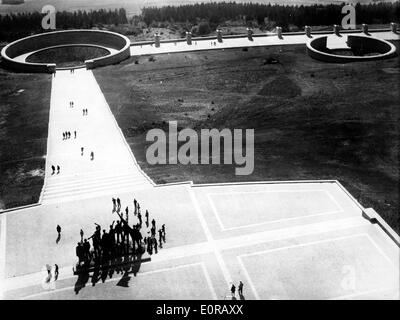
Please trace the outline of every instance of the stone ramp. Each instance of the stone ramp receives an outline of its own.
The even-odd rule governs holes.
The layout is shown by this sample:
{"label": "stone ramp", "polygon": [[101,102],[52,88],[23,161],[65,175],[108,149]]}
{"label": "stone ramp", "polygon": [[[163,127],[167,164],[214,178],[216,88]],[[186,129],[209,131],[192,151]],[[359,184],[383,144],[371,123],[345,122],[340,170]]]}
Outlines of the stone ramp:
{"label": "stone ramp", "polygon": [[[41,196],[41,204],[75,200],[113,193],[152,187],[152,183],[137,166],[133,155],[113,116],[92,72],[84,69],[77,69],[72,75],[69,70],[58,71],[53,78],[52,85],[47,156],[45,182]],[[60,174],[52,174],[52,165],[61,167]],[[71,131],[71,138],[64,140],[62,134],[66,131]],[[88,109],[88,115],[83,115],[83,109]],[[74,106],[70,107],[69,102],[74,101]],[[93,150],[94,160],[89,156]],[[81,148],[84,147],[82,155]]]}

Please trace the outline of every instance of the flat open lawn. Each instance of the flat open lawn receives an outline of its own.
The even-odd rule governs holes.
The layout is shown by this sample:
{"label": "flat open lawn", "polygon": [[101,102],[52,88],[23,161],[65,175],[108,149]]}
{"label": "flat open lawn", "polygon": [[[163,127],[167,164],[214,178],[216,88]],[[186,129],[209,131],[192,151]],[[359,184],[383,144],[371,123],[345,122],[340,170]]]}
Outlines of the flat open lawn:
{"label": "flat open lawn", "polygon": [[37,202],[43,185],[48,128],[49,106],[50,108],[51,75],[45,75],[13,73],[0,69],[0,209],[19,206]]}
{"label": "flat open lawn", "polygon": [[[316,61],[307,56],[305,49],[302,45],[264,48],[235,49],[219,51],[157,55],[152,59],[145,57],[132,58],[119,65],[95,70],[95,75],[118,122],[140,165],[149,176],[159,183],[192,180],[197,183],[204,182],[267,180],[338,179],[366,207],[374,207],[398,233],[398,173],[399,67],[397,58],[382,61],[346,64],[330,64]],[[148,165],[145,156],[146,149],[151,143],[145,141],[146,132],[152,128],[163,128],[167,131],[167,121],[177,120],[179,128],[190,127],[198,130],[202,128],[255,128],[255,166],[253,174],[246,176],[235,176],[234,165]],[[280,60],[277,64],[264,63],[271,57]]]}

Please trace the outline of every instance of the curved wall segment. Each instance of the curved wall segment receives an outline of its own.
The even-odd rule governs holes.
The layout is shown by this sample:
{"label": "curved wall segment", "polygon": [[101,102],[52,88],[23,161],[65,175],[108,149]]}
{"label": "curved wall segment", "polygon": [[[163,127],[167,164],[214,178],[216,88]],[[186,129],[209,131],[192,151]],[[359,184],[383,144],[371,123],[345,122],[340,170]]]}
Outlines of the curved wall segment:
{"label": "curved wall segment", "polygon": [[85,62],[87,68],[94,68],[120,62],[130,57],[130,40],[126,37],[117,33],[107,31],[93,30],[68,30],[64,31],[59,31],[44,33],[20,39],[9,44],[1,50],[2,62],[5,66],[16,71],[29,72],[50,73],[54,72],[56,68],[56,64],[40,63],[31,63],[15,58],[31,53],[50,48],[77,45],[88,45],[102,47],[110,50],[110,54],[105,56],[89,60]]}
{"label": "curved wall segment", "polygon": [[352,56],[336,54],[327,47],[328,36],[323,36],[315,38],[307,42],[307,51],[308,55],[315,59],[326,62],[341,63],[360,61],[365,61],[378,60],[392,57],[396,55],[396,47],[391,43],[385,40],[375,38],[373,37],[356,35],[348,35],[347,42],[346,41],[348,47],[342,49],[353,51],[353,55]]}

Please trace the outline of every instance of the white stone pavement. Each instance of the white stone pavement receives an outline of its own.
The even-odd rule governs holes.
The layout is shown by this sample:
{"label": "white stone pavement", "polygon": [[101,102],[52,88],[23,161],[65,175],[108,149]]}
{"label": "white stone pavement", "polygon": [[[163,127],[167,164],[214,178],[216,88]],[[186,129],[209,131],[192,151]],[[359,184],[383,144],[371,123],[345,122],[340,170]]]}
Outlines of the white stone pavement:
{"label": "white stone pavement", "polygon": [[[324,222],[303,226],[297,226],[281,230],[267,231],[229,238],[214,240],[211,237],[204,242],[161,250],[158,254],[152,257],[152,262],[156,263],[193,256],[205,254],[211,252],[240,248],[248,246],[253,246],[263,242],[275,241],[280,240],[315,234],[326,233],[330,231],[336,231],[366,226],[369,224],[365,221],[358,218],[349,218],[341,220]],[[36,285],[41,283],[46,272],[41,271],[39,272],[18,277],[7,278],[4,283],[5,291],[14,290]],[[73,265],[59,269],[60,275],[59,280],[73,278]],[[233,279],[226,279],[228,285]],[[229,272],[226,270],[226,276],[229,277]]]}
{"label": "white stone pavement", "polygon": [[[152,44],[135,45],[131,46],[131,56],[179,52],[209,50],[218,50],[232,48],[248,47],[267,46],[300,44],[306,44],[310,39],[305,34],[285,35],[280,38],[275,34],[269,34],[261,37],[253,37],[253,40],[249,40],[247,37],[229,38],[224,38],[221,43],[216,40],[218,39],[208,40],[193,40],[191,45],[188,45],[186,41],[161,43],[159,48]],[[348,35],[364,35],[359,33],[344,33],[340,36],[333,34],[329,34],[327,43],[328,47],[343,47]],[[370,32],[370,36],[385,40],[400,40],[400,35],[389,31],[385,31],[383,32]],[[316,37],[320,35],[312,35],[312,37]]]}
{"label": "white stone pavement", "polygon": [[[111,190],[118,191],[127,189],[134,190],[138,185],[142,188],[151,187],[149,179],[143,175],[136,165],[131,151],[125,140],[91,71],[83,69],[78,69],[72,74],[68,71],[58,71],[52,81],[52,85],[46,167],[45,182],[41,200],[43,204],[53,202],[80,199],[95,194],[107,193]],[[60,166],[60,174],[52,174],[51,165]],[[66,130],[71,132],[71,138],[63,141],[63,134]],[[90,154],[93,150],[95,160],[91,160]],[[88,109],[88,115],[83,115],[83,109]],[[70,108],[69,101],[74,101],[74,107]],[[83,155],[80,154],[82,146],[84,148]],[[77,134],[75,139],[75,130]]]}

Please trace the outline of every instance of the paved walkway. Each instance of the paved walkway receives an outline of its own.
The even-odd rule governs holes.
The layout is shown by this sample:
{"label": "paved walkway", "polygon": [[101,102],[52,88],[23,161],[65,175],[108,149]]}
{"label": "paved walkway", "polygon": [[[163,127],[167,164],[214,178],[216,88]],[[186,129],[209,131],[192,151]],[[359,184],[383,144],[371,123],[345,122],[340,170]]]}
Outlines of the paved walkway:
{"label": "paved walkway", "polygon": [[[232,48],[266,46],[301,44],[307,43],[310,39],[305,34],[297,35],[283,35],[281,39],[276,35],[270,34],[262,37],[253,37],[253,40],[249,40],[247,37],[233,38],[225,38],[220,44],[217,39],[209,40],[200,40],[192,41],[192,45],[188,45],[186,41],[162,43],[157,47],[153,44],[135,45],[131,46],[131,56],[179,52],[209,50],[218,50]],[[400,34],[396,34],[392,32],[388,31],[386,32],[371,32],[370,35],[377,38],[387,40],[400,40]],[[339,37],[334,34],[329,34],[327,43],[328,45],[332,44],[343,43],[349,34],[363,35],[359,33],[347,33]],[[312,35],[314,38],[320,35]]]}
{"label": "paved walkway", "polygon": [[[136,165],[132,152],[127,144],[91,71],[84,69],[78,69],[72,74],[68,71],[58,71],[52,81],[52,85],[46,167],[45,183],[41,201],[44,204],[51,202],[56,202],[80,199],[95,195],[106,194],[111,190],[115,191],[132,190],[139,188],[152,187],[150,181],[144,176]],[[60,166],[60,174],[52,174],[51,166]],[[66,131],[71,131],[71,138],[64,141],[62,133]],[[83,109],[88,109],[88,114],[83,116]],[[70,100],[75,104],[72,108],[69,104]],[[91,152],[95,154],[91,161]],[[83,154],[80,152],[83,146]]]}

